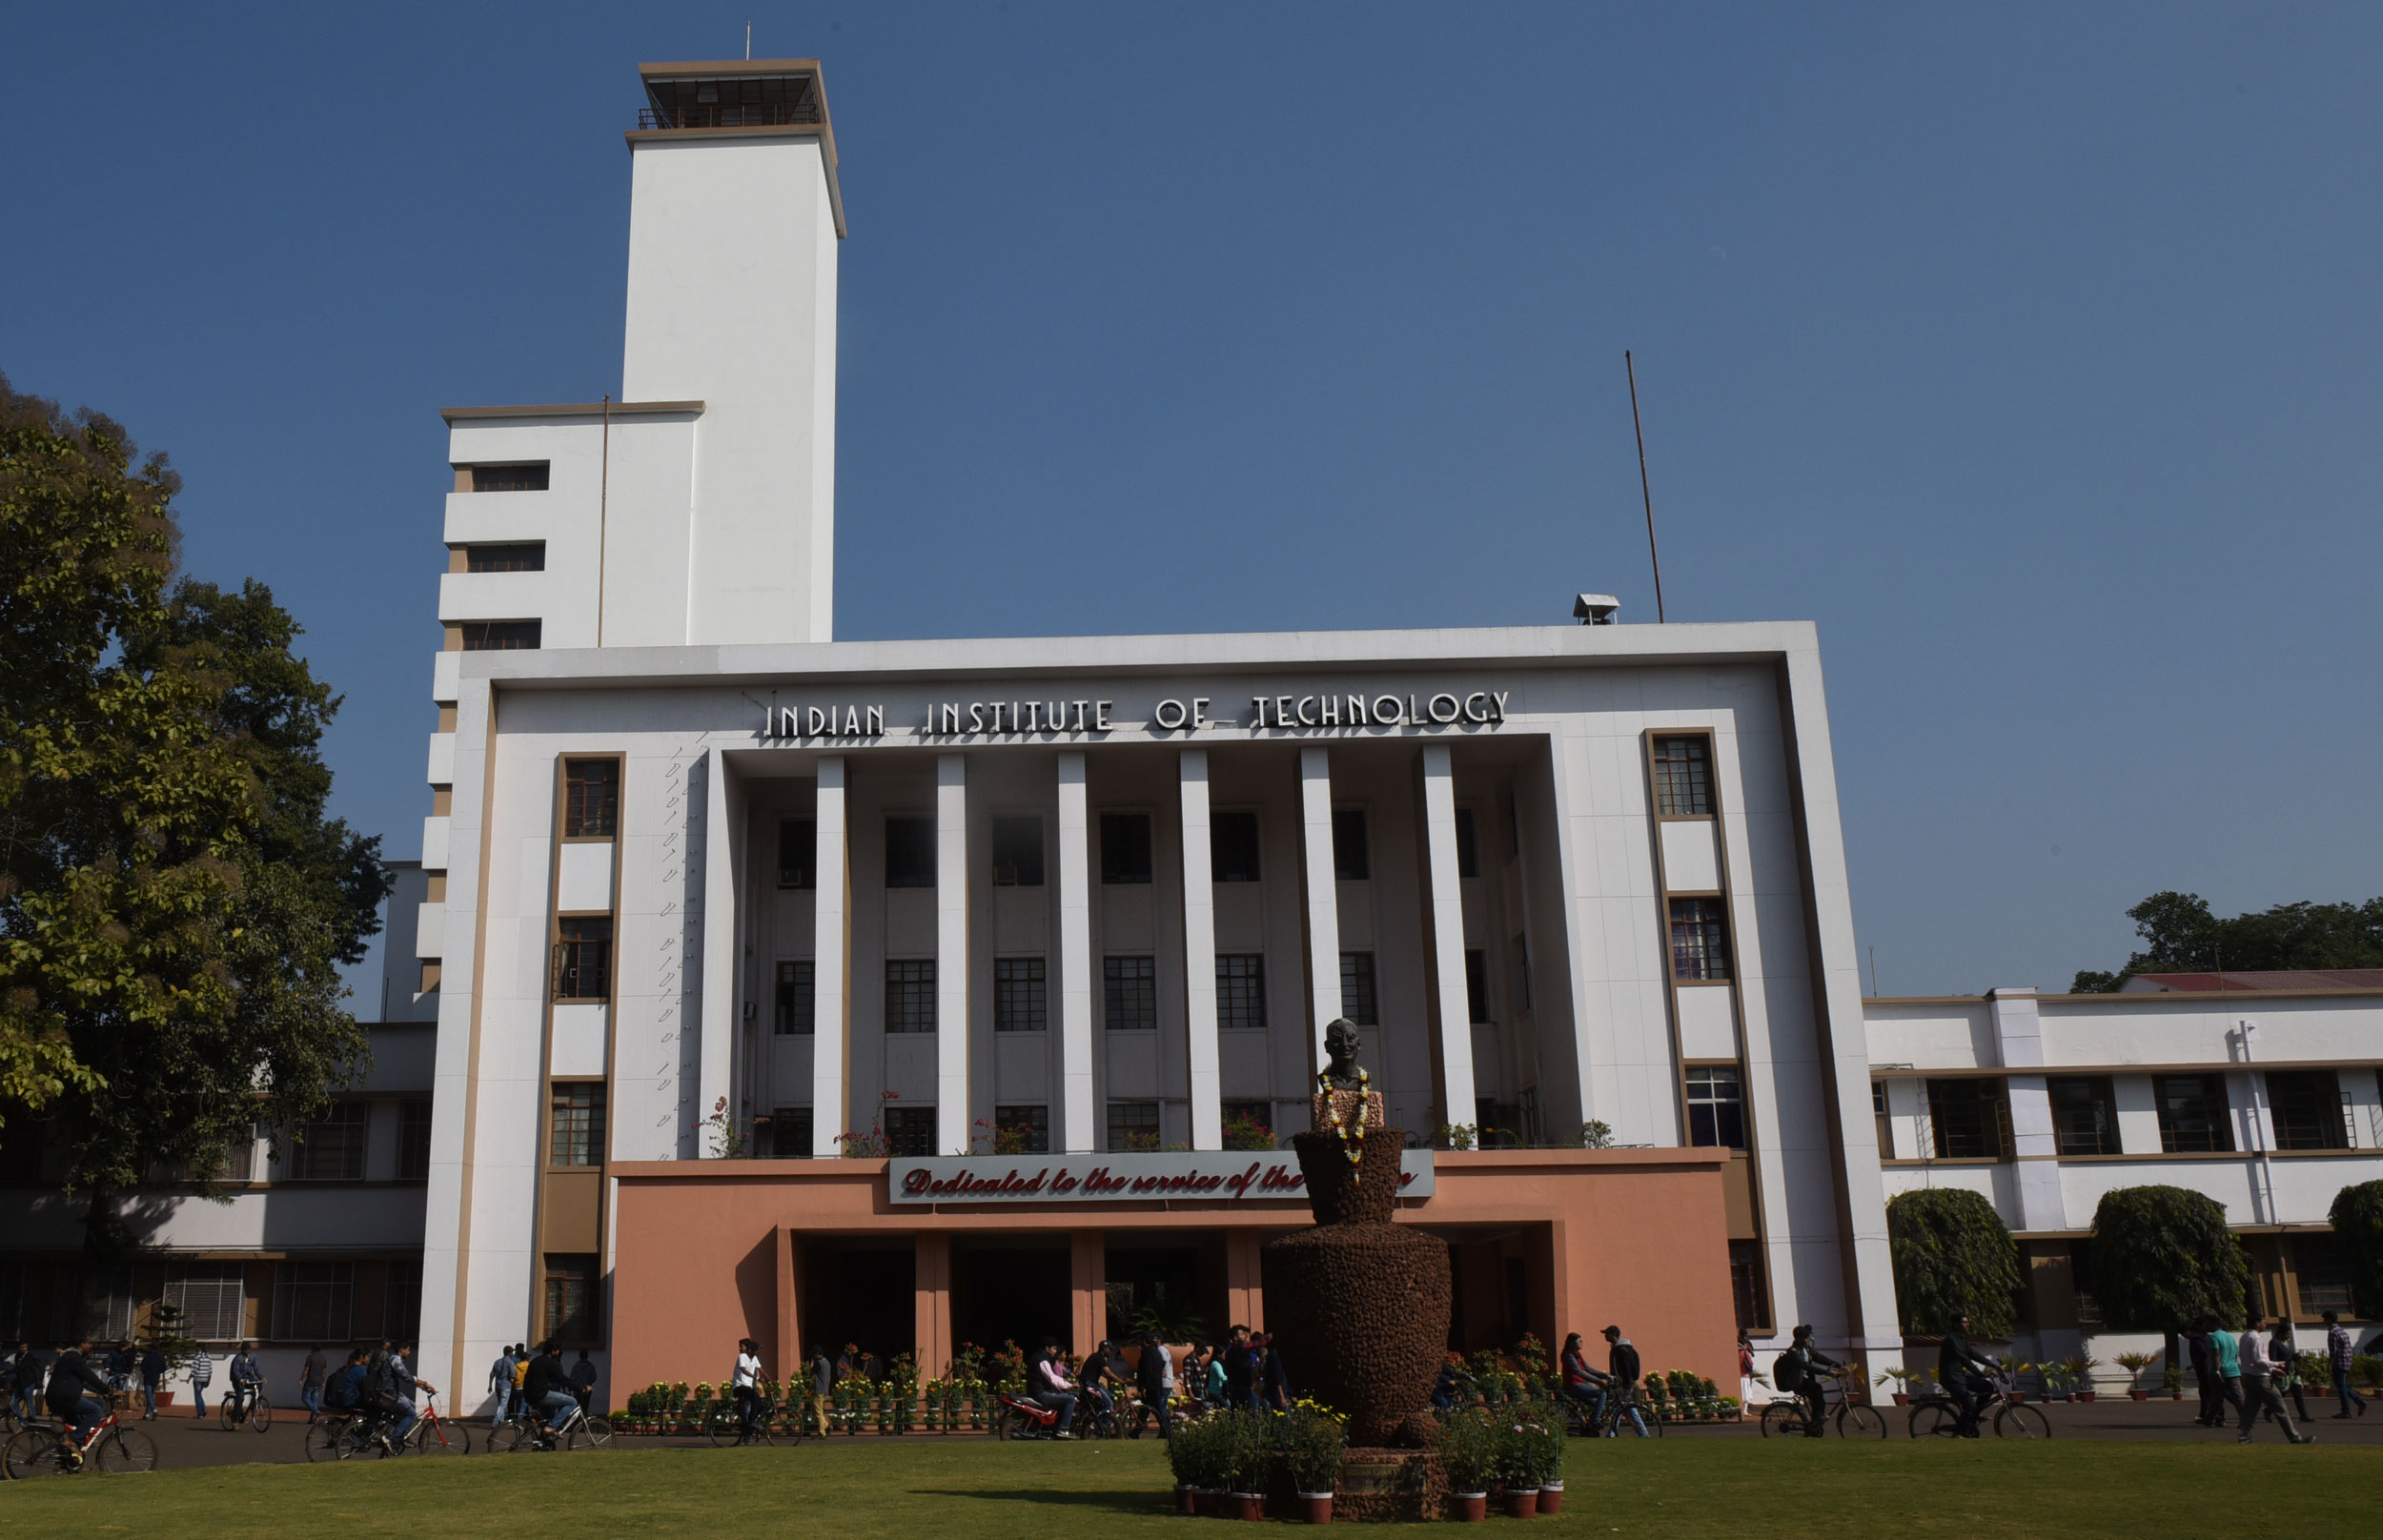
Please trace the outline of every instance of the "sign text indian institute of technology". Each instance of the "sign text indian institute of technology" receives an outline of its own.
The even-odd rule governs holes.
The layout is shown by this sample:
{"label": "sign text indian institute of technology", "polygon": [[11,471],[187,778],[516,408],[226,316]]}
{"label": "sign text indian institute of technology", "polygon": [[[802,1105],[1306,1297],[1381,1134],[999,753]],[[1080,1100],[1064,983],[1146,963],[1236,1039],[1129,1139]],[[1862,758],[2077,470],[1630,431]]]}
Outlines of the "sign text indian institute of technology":
{"label": "sign text indian institute of technology", "polygon": [[[1427,728],[1492,725],[1504,722],[1511,691],[1476,690],[1465,693],[1252,696],[1251,726],[1257,730],[1290,731],[1367,726]],[[959,738],[991,736],[1074,735],[1115,731],[1112,699],[929,701],[919,731],[926,736]],[[766,705],[760,736],[765,740],[879,737],[887,731],[883,704],[834,703],[826,705]],[[1238,728],[1239,720],[1211,716],[1211,697],[1159,699],[1151,711],[1149,725],[1167,732]]]}

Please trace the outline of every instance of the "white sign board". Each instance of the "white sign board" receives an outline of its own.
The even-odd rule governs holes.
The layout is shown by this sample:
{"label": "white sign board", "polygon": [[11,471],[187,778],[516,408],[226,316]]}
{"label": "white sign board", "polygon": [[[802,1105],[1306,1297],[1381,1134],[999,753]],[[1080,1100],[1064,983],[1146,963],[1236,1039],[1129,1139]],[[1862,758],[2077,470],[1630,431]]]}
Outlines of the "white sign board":
{"label": "white sign board", "polygon": [[[893,1205],[984,1204],[1012,1206],[1210,1200],[1223,1202],[1305,1202],[1304,1175],[1291,1151],[1169,1151],[1145,1153],[895,1158],[888,1165],[888,1196]],[[1400,1197],[1428,1199],[1434,1192],[1433,1151],[1410,1147],[1402,1152]]]}

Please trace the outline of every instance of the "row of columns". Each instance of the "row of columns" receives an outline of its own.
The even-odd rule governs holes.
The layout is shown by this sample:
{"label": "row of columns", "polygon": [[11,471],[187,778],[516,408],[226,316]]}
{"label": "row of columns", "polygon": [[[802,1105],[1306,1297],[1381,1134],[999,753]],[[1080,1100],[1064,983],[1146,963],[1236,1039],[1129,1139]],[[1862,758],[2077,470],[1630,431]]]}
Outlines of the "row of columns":
{"label": "row of columns", "polygon": [[[1054,1145],[1076,1153],[1095,1148],[1099,1097],[1091,1064],[1096,995],[1090,940],[1092,870],[1085,753],[1066,750],[1057,756],[1057,943],[1053,960],[1060,1066]],[[849,757],[831,755],[818,760],[814,926],[813,1154],[832,1158],[850,1103],[850,878]],[[970,1136],[967,1055],[969,968],[966,755],[939,755],[936,779],[937,933],[936,1147],[945,1154],[967,1154]],[[1425,826],[1425,917],[1437,1027],[1434,1044],[1446,1117],[1466,1122],[1475,1099],[1451,752],[1443,743],[1421,748],[1420,787]],[[1191,1140],[1194,1149],[1221,1149],[1221,1078],[1218,1048],[1214,916],[1209,846],[1211,824],[1208,751],[1190,747],[1179,754]],[[1305,746],[1298,763],[1311,1031],[1314,1063],[1323,1061],[1322,1028],[1341,1013],[1338,926],[1329,749]],[[724,841],[713,842],[709,909],[722,923],[706,926],[703,1097],[724,1095],[734,958],[730,862]],[[728,811],[726,765],[714,759],[708,810],[725,828]]]}

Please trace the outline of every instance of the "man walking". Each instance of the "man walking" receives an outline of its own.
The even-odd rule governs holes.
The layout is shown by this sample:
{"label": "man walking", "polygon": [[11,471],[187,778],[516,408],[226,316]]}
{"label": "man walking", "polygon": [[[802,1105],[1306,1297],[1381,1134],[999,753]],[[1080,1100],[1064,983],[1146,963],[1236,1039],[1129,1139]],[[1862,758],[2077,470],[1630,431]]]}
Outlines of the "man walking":
{"label": "man walking", "polygon": [[2218,1392],[2214,1354],[2209,1323],[2205,1320],[2196,1324],[2184,1335],[2190,1363],[2199,1397],[2199,1409],[2195,1419],[2196,1426],[2216,1427],[2221,1414],[2217,1408],[2222,1405]]}
{"label": "man walking", "polygon": [[202,1418],[206,1415],[205,1391],[212,1379],[213,1369],[211,1355],[202,1348],[193,1352],[188,1373],[193,1399],[193,1418]]}
{"label": "man walking", "polygon": [[[2245,1410],[2238,1336],[2219,1328],[2215,1316],[2205,1317],[2205,1326],[2209,1331],[2221,1405],[2230,1407],[2239,1414]],[[2226,1412],[2219,1411],[2212,1427],[2224,1427]]]}
{"label": "man walking", "polygon": [[582,1411],[590,1411],[598,1378],[598,1370],[592,1360],[588,1349],[580,1348],[577,1361],[571,1368],[569,1378],[572,1388]]}
{"label": "man walking", "polygon": [[[1161,1439],[1170,1437],[1171,1429],[1171,1403],[1175,1383],[1171,1353],[1154,1331],[1145,1335],[1134,1370],[1144,1408],[1154,1412]],[[1138,1439],[1142,1431],[1141,1419],[1137,1416],[1130,1435]]]}
{"label": "man walking", "polygon": [[510,1417],[515,1385],[515,1346],[508,1345],[501,1349],[489,1373],[489,1388],[496,1397],[493,1424],[501,1425]]}
{"label": "man walking", "polygon": [[2290,1444],[2314,1444],[2316,1437],[2298,1433],[2277,1389],[2277,1384],[2285,1368],[2271,1358],[2268,1339],[2261,1329],[2265,1318],[2253,1310],[2235,1345],[2244,1402],[2238,1432],[2238,1443],[2249,1444],[2262,1410],[2281,1427]]}
{"label": "man walking", "polygon": [[141,1377],[145,1409],[142,1420],[156,1420],[160,1383],[172,1366],[161,1348],[153,1342],[141,1354],[138,1367]]}
{"label": "man walking", "polygon": [[322,1410],[322,1395],[328,1368],[321,1345],[314,1344],[301,1367],[300,1398],[309,1414],[308,1421],[310,1425],[318,1419]]}
{"label": "man walking", "polygon": [[2339,1323],[2338,1310],[2328,1309],[2322,1313],[2327,1328],[2327,1349],[2331,1374],[2342,1408],[2334,1416],[2336,1420],[2352,1418],[2353,1403],[2356,1416],[2364,1416],[2368,1402],[2352,1385],[2354,1351],[2351,1335]]}

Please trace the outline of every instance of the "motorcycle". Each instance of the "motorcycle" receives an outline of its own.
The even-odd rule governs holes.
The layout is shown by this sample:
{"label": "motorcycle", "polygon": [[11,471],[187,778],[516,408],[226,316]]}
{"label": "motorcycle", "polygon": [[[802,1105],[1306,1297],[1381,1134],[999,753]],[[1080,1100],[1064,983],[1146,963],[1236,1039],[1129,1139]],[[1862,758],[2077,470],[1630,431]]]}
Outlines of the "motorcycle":
{"label": "motorcycle", "polygon": [[995,1424],[996,1438],[1005,1440],[1054,1439],[1058,1436],[1059,1413],[1055,1408],[1049,1408],[1026,1396],[1004,1392],[997,1397],[1001,1414]]}

